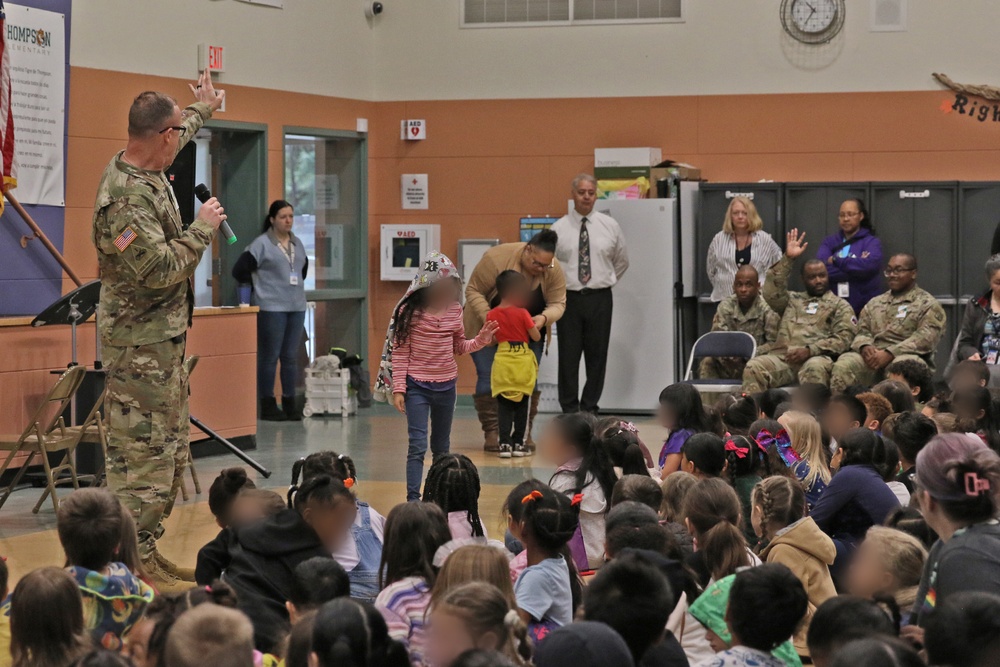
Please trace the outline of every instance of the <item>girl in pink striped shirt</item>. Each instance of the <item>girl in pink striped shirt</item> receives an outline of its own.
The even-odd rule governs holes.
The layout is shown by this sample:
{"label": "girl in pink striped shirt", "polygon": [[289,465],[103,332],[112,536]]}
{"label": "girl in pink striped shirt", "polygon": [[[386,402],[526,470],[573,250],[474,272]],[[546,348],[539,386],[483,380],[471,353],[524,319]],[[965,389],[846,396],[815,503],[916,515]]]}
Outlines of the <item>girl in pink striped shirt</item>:
{"label": "girl in pink striped shirt", "polygon": [[419,501],[424,462],[429,442],[433,459],[449,452],[458,373],[456,356],[477,351],[493,342],[497,324],[487,321],[475,339],[466,339],[462,320],[463,310],[460,303],[461,281],[459,273],[448,257],[434,250],[426,258],[406,293],[395,308],[390,322],[375,388],[375,398],[390,401],[407,419],[409,445],[406,469],[407,501]]}

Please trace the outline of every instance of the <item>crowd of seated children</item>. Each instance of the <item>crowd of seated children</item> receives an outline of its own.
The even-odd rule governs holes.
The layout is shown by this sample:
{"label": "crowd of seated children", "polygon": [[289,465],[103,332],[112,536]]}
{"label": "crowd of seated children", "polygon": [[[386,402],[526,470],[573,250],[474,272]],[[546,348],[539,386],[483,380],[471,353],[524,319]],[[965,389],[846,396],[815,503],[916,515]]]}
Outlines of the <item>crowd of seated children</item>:
{"label": "crowd of seated children", "polygon": [[648,459],[634,423],[569,414],[550,419],[540,439],[540,455],[557,470],[547,482],[527,478],[511,488],[503,505],[507,544],[488,540],[492,527],[480,514],[481,477],[472,460],[458,452],[438,457],[429,470],[419,501],[399,504],[384,518],[357,496],[357,472],[351,457],[322,451],[295,462],[288,499],[258,488],[242,469],[225,469],[209,491],[209,507],[222,532],[198,553],[197,588],[156,592],[144,581],[133,521],[113,496],[101,488],[76,490],[62,501],[56,523],[67,566],[25,572],[8,596],[6,570],[0,563],[0,667],[342,667],[356,665],[388,667],[745,666],[987,665],[996,656],[1000,592],[1000,458],[996,404],[982,380],[981,362],[967,362],[931,398],[926,378],[901,362],[879,386],[836,396],[809,386],[727,398],[709,411],[689,386],[670,386],[661,393],[661,422],[671,429],[657,462]]}

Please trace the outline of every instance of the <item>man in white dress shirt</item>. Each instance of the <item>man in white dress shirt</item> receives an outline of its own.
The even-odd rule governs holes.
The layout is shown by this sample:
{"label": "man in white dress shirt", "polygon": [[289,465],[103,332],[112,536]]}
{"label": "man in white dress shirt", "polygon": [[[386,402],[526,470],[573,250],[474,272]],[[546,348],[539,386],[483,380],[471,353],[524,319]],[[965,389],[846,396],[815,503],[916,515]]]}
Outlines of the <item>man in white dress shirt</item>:
{"label": "man in white dress shirt", "polygon": [[[588,174],[581,174],[573,179],[571,190],[575,210],[557,221],[552,228],[558,235],[557,255],[566,275],[567,301],[565,313],[557,326],[559,361],[559,400],[564,413],[583,411],[596,413],[603,390],[611,330],[613,305],[612,288],[626,271],[629,265],[624,238],[618,223],[609,216],[594,210],[597,194],[596,178]],[[579,387],[579,370],[581,355],[585,361],[586,381],[581,397]]]}

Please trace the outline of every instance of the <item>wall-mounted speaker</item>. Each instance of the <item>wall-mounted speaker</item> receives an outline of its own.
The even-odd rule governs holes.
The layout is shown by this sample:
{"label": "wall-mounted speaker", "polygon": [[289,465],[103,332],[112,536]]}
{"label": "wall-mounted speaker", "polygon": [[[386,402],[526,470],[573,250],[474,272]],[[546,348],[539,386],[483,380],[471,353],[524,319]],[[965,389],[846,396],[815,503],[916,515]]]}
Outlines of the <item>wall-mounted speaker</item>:
{"label": "wall-mounted speaker", "polygon": [[907,10],[908,0],[871,0],[870,11],[870,29],[874,32],[898,32],[907,30]]}

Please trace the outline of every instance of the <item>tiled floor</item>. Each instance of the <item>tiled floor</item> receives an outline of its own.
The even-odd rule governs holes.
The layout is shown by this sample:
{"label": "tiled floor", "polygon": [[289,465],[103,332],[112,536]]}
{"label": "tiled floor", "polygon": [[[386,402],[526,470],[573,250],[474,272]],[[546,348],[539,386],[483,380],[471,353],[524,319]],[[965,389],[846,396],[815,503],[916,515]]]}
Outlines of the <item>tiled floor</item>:
{"label": "tiled floor", "polygon": [[[257,450],[248,453],[273,472],[270,479],[256,478],[259,487],[276,489],[283,494],[290,480],[291,466],[296,459],[309,453],[331,449],[351,456],[357,465],[359,481],[356,492],[383,515],[405,498],[404,473],[406,445],[405,419],[387,406],[379,405],[345,421],[338,418],[312,419],[299,423],[259,423]],[[7,557],[13,581],[34,568],[62,564],[63,556],[55,531],[55,518],[51,504],[45,504],[37,516],[30,512],[41,490],[25,489],[16,492],[0,511],[0,555]],[[522,480],[534,477],[546,480],[553,470],[540,457],[504,460],[483,453],[480,425],[472,408],[461,407],[457,410],[452,435],[452,450],[469,455],[479,468],[483,488],[480,505],[483,520],[490,534],[501,535],[500,508],[510,488]],[[196,459],[196,466],[203,490],[202,494],[194,495],[190,477],[186,481],[191,498],[187,501],[178,499],[174,514],[166,521],[167,533],[161,543],[162,552],[180,564],[193,566],[198,549],[215,535],[218,529],[207,507],[207,488],[220,469],[242,463],[232,455]],[[663,431],[650,421],[639,421],[643,439],[651,447],[663,438]],[[536,426],[536,437],[549,417],[541,415]]]}

